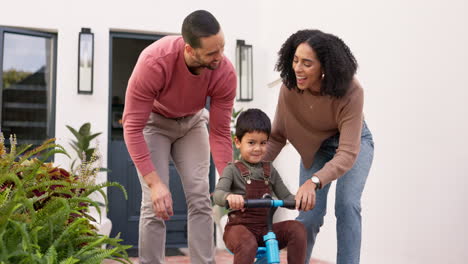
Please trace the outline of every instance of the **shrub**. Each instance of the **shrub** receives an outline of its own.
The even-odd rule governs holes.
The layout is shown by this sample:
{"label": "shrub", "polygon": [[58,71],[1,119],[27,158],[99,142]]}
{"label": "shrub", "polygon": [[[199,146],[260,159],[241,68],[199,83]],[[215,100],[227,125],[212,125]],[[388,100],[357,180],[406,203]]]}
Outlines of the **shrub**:
{"label": "shrub", "polygon": [[45,142],[37,148],[29,151],[30,145],[17,150],[15,138],[10,136],[11,150],[5,148],[3,136],[0,132],[0,264],[12,263],[17,264],[25,263],[32,264],[37,263],[58,264],[87,263],[91,264],[100,263],[105,259],[114,259],[122,263],[131,263],[125,250],[131,246],[120,245],[119,237],[112,238],[98,234],[92,222],[96,221],[89,215],[89,208],[94,207],[100,213],[100,204],[89,198],[91,194],[97,192],[101,194],[107,203],[106,196],[103,188],[111,186],[120,187],[126,196],[125,190],[120,184],[108,182],[99,184],[95,184],[88,174],[84,177],[70,173],[66,170],[45,162],[50,157],[55,154],[64,154],[68,156],[65,150],[52,139]]}

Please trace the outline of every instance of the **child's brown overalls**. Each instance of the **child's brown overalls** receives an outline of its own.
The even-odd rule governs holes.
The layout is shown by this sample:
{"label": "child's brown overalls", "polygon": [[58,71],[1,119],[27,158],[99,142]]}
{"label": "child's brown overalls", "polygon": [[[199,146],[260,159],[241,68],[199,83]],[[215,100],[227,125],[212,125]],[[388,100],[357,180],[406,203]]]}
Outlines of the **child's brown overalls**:
{"label": "child's brown overalls", "polygon": [[[253,263],[255,258],[256,252],[258,246],[265,246],[263,239],[263,235],[267,234],[267,219],[269,208],[250,208],[243,211],[234,211],[229,214],[229,220],[226,226],[223,238],[228,249],[234,253],[234,264],[246,264]],[[276,235],[280,249],[287,247],[288,251],[287,257],[288,263],[295,264],[302,264],[305,262],[306,246],[306,232],[304,226],[298,221],[291,220],[273,224],[273,230]],[[270,163],[263,163],[264,180],[253,180],[249,178],[250,172],[246,165],[238,161],[235,164],[241,173],[242,177],[246,180],[246,194],[244,199],[260,199],[266,193],[271,194],[269,186],[270,168]]]}

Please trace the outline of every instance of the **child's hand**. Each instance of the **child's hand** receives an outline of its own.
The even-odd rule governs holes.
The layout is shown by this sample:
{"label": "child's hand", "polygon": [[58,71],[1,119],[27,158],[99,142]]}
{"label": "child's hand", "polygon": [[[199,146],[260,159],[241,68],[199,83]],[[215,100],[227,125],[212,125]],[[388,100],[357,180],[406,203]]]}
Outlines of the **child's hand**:
{"label": "child's hand", "polygon": [[233,194],[229,194],[226,198],[227,201],[230,208],[236,210],[240,210],[244,211],[244,199],[242,195]]}

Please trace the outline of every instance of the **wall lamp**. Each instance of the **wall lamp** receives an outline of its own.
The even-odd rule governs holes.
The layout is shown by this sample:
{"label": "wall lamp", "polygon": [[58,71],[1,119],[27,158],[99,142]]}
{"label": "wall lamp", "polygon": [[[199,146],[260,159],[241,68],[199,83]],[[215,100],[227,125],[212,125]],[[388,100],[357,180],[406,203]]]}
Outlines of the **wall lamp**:
{"label": "wall lamp", "polygon": [[78,94],[93,94],[93,81],[94,47],[94,34],[92,33],[90,28],[82,28],[79,34],[79,43],[78,66]]}
{"label": "wall lamp", "polygon": [[252,45],[246,45],[244,40],[237,40],[236,45],[236,69],[238,77],[238,81],[236,97],[237,101],[253,101],[253,62]]}

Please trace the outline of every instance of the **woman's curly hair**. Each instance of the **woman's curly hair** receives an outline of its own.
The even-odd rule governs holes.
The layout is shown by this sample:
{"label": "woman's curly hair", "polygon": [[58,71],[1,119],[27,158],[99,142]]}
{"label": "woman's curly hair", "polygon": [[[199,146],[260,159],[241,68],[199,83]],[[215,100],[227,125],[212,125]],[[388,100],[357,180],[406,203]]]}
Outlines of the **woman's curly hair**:
{"label": "woman's curly hair", "polygon": [[354,75],[358,66],[355,58],[347,45],[341,39],[334,35],[323,32],[319,30],[300,30],[290,36],[282,46],[278,53],[279,57],[275,69],[279,71],[283,82],[288,88],[301,92],[297,87],[295,72],[292,66],[294,55],[297,47],[302,43],[306,43],[314,50],[321,65],[324,76],[321,85],[320,91],[321,95],[328,95],[339,98],[345,95],[349,88]]}

